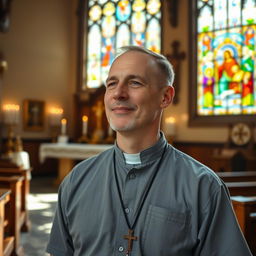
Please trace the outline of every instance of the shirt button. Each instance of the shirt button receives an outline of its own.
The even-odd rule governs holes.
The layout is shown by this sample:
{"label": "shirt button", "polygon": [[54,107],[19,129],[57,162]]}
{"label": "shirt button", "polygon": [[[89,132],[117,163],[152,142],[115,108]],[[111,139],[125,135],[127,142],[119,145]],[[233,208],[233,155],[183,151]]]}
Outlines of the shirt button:
{"label": "shirt button", "polygon": [[124,247],[120,246],[118,249],[119,252],[123,252],[124,251]]}
{"label": "shirt button", "polygon": [[135,173],[131,173],[129,176],[129,179],[135,179],[136,178],[136,174]]}
{"label": "shirt button", "polygon": [[130,209],[129,208],[125,208],[125,211],[127,214],[130,213]]}

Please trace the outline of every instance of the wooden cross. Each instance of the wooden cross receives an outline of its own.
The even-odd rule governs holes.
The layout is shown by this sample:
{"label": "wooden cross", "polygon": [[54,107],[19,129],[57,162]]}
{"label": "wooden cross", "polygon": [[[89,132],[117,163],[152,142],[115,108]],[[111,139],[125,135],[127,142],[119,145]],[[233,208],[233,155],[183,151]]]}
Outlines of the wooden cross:
{"label": "wooden cross", "polygon": [[128,235],[124,235],[124,239],[128,240],[128,245],[126,253],[126,255],[129,255],[132,250],[133,242],[133,240],[137,240],[137,238],[138,237],[134,236],[133,235],[134,230],[128,229]]}

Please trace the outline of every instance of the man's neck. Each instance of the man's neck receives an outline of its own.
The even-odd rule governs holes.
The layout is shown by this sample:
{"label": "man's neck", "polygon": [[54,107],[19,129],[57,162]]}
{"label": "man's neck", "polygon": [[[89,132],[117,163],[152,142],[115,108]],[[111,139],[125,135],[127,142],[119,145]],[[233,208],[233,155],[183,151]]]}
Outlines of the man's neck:
{"label": "man's neck", "polygon": [[158,141],[160,136],[160,131],[156,132],[152,135],[151,133],[146,133],[142,136],[143,135],[139,134],[121,133],[117,132],[117,144],[120,149],[124,152],[130,154],[134,154],[139,153],[144,150],[152,146]]}

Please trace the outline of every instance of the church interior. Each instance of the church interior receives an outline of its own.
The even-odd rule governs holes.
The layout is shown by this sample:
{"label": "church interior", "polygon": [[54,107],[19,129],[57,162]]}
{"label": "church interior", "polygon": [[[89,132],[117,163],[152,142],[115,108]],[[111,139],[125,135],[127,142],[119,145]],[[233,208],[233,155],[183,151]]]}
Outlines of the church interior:
{"label": "church interior", "polygon": [[[0,172],[0,254],[5,256],[10,255],[44,255],[43,252],[22,254],[22,242],[27,243],[33,224],[29,201],[36,198],[33,192],[43,185],[43,193],[52,195],[56,192],[59,184],[76,163],[111,147],[115,141],[115,132],[109,127],[104,111],[103,99],[105,88],[102,80],[98,80],[88,70],[89,65],[101,66],[102,76],[106,74],[113,56],[113,42],[105,41],[115,38],[117,34],[110,36],[112,29],[108,23],[106,30],[92,30],[97,22],[97,12],[92,14],[93,7],[98,2],[100,7],[110,3],[104,14],[108,16],[112,8],[125,9],[125,4],[133,3],[139,6],[141,2],[151,3],[154,10],[148,10],[147,18],[153,20],[151,29],[157,31],[153,39],[148,36],[133,39],[138,45],[147,45],[163,54],[172,63],[175,73],[174,85],[176,93],[173,103],[164,111],[161,128],[170,144],[211,168],[223,179],[230,191],[232,202],[239,224],[252,251],[256,256],[256,70],[255,53],[256,31],[256,1],[234,1],[238,3],[243,2],[243,15],[247,15],[246,3],[250,6],[252,18],[247,28],[245,24],[237,26],[234,16],[228,18],[230,23],[235,22],[227,32],[233,35],[226,39],[219,29],[201,25],[214,18],[208,14],[208,20],[202,15],[213,1],[203,0],[122,1],[48,0],[0,0]],[[98,38],[103,41],[102,54],[106,58],[99,65],[95,50]],[[245,38],[240,46],[234,35],[242,26],[241,38]],[[120,18],[125,25],[126,14],[120,14]],[[22,201],[19,206],[15,201],[14,194]],[[212,87],[218,84],[218,91]],[[100,28],[105,27],[103,22]],[[237,54],[236,49],[242,52]]]}

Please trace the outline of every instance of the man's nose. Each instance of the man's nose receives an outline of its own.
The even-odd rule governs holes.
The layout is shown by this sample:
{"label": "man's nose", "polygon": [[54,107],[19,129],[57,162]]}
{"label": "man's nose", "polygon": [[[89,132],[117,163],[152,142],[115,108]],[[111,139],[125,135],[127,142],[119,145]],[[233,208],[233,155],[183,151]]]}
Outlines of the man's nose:
{"label": "man's nose", "polygon": [[124,83],[118,83],[118,84],[115,89],[114,94],[114,98],[117,100],[126,100],[128,97],[128,89],[126,84]]}

